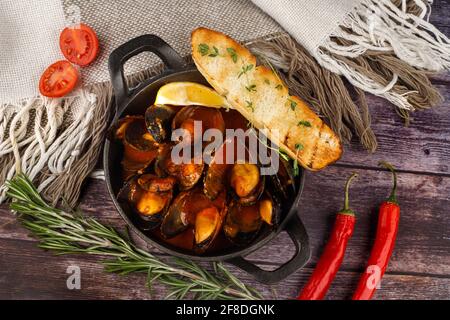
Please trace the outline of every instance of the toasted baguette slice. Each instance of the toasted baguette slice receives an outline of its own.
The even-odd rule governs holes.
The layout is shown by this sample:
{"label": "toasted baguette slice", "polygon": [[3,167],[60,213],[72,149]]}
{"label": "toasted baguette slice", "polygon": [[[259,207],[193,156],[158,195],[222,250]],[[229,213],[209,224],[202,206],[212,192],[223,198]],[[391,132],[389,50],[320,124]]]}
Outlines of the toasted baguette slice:
{"label": "toasted baguette slice", "polygon": [[297,158],[299,163],[305,168],[313,171],[322,169],[340,158],[342,151],[341,142],[335,134],[307,105],[304,101],[295,96],[290,96],[286,86],[272,70],[264,66],[256,66],[256,59],[249,50],[224,34],[204,28],[198,28],[192,32],[192,55],[197,68],[216,91],[225,97],[230,105],[244,116],[258,129],[266,129],[271,140],[288,153],[291,158]]}

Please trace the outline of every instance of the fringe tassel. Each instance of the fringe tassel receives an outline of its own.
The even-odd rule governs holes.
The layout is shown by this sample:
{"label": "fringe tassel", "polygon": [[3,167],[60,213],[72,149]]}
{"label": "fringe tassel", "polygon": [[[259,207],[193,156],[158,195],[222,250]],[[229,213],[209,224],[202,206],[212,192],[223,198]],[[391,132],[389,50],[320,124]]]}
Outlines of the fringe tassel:
{"label": "fringe tassel", "polygon": [[415,0],[408,3],[404,0],[365,0],[347,16],[340,26],[318,49],[314,55],[320,65],[337,74],[342,75],[354,86],[371,93],[385,98],[401,109],[400,114],[407,119],[409,111],[428,108],[443,101],[439,94],[432,86],[426,76],[428,72],[435,72],[450,68],[450,40],[425,19],[427,12],[427,3],[421,0]]}
{"label": "fringe tassel", "polygon": [[[81,89],[72,97],[57,99],[49,99],[41,97],[22,101],[16,104],[0,105],[0,203],[5,200],[5,191],[4,183],[15,175],[19,171],[27,174],[37,185],[39,190],[46,199],[54,204],[63,198],[64,204],[72,208],[77,204],[82,184],[96,166],[102,147],[111,113],[112,89],[110,83],[101,83]],[[163,66],[157,66],[126,78],[130,87],[161,72]]]}
{"label": "fringe tassel", "polygon": [[375,151],[377,144],[376,138],[370,127],[370,115],[364,93],[358,92],[361,102],[359,106],[354,103],[341,77],[320,66],[308,52],[287,34],[274,35],[270,38],[256,40],[246,44],[262,61],[262,63],[268,62],[273,67],[281,71],[279,75],[283,77],[292,92],[310,103],[313,108],[322,116],[329,120],[330,127],[346,142],[351,141],[353,131],[360,140],[361,144],[371,152]]}

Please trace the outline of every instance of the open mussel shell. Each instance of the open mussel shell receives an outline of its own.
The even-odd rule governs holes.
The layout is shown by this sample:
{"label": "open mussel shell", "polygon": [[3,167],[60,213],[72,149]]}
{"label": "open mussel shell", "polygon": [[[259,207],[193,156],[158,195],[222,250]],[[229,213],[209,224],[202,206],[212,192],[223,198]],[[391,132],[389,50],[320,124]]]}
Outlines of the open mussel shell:
{"label": "open mussel shell", "polygon": [[297,192],[295,183],[295,179],[293,170],[291,165],[286,161],[280,158],[279,169],[277,174],[271,175],[267,177],[268,184],[267,188],[270,189],[274,197],[281,203],[290,203],[294,199]]}
{"label": "open mussel shell", "polygon": [[188,210],[187,202],[192,194],[188,191],[180,193],[174,200],[170,206],[161,224],[161,234],[167,239],[174,237],[185,231],[192,223],[194,213]]}
{"label": "open mussel shell", "polygon": [[145,124],[148,131],[156,142],[160,143],[170,138],[170,133],[171,123],[176,113],[177,108],[172,106],[164,105],[153,105],[146,109],[145,116]]}
{"label": "open mussel shell", "polygon": [[[197,106],[187,106],[178,111],[173,119],[172,124],[172,130],[181,128],[185,130],[186,134],[183,139],[187,139],[192,143],[195,141],[201,140],[204,132],[209,129],[217,129],[223,134],[225,130],[225,123],[222,114],[219,110],[212,108],[208,108]],[[196,121],[201,122],[201,130],[197,132],[193,129]]]}
{"label": "open mussel shell", "polygon": [[246,245],[252,241],[257,235],[262,225],[262,221],[259,210],[259,205],[255,204],[250,206],[244,206],[235,200],[230,203],[223,227],[224,234],[231,242],[237,245]]}
{"label": "open mussel shell", "polygon": [[174,188],[176,183],[176,179],[170,176],[164,177],[159,177],[153,174],[144,174],[137,177],[137,182],[141,188],[147,191],[154,192],[165,192],[172,191]]}
{"label": "open mussel shell", "polygon": [[221,228],[226,208],[224,197],[218,197],[216,201],[211,201],[204,195],[200,189],[195,189],[182,192],[175,198],[163,220],[161,226],[161,233],[164,238],[169,239],[178,235],[192,227],[194,231],[194,249],[197,251],[202,251],[207,249],[215,239]]}
{"label": "open mussel shell", "polygon": [[268,192],[265,192],[261,199],[259,200],[258,205],[260,215],[263,222],[272,227],[277,227],[281,220],[281,205],[278,200],[274,197]]}
{"label": "open mussel shell", "polygon": [[242,205],[247,205],[247,206],[255,204],[257,202],[264,190],[265,181],[265,177],[260,174],[260,169],[256,164],[246,163],[238,163],[234,164],[230,170],[230,184],[233,196]]}
{"label": "open mussel shell", "polygon": [[[171,202],[173,193],[172,189],[162,192],[151,191],[144,188],[139,180],[139,179],[143,177],[135,176],[128,180],[119,192],[117,197],[119,201],[128,203],[133,211],[139,219],[140,225],[143,229],[148,230],[157,227],[161,222]],[[148,179],[148,176],[143,179]]]}
{"label": "open mussel shell", "polygon": [[227,187],[227,180],[229,168],[233,165],[228,164],[227,157],[227,149],[235,148],[234,144],[234,140],[227,140],[215,151],[214,155],[209,164],[206,171],[203,183],[204,185],[204,192],[206,196],[212,200],[216,199],[219,194]]}
{"label": "open mussel shell", "polygon": [[169,149],[165,154],[158,158],[155,165],[155,171],[158,176],[164,176],[169,175],[175,177],[181,190],[188,190],[193,188],[200,180],[203,175],[204,168],[205,166],[202,160],[196,161],[192,157],[188,162],[184,163],[175,163],[171,156],[171,152]]}
{"label": "open mussel shell", "polygon": [[127,116],[119,121],[115,126],[114,124],[112,131],[114,132],[115,138],[122,142],[124,149],[124,155],[121,163],[122,165],[124,179],[127,179],[136,174],[143,173],[156,157],[159,151],[160,146],[156,143],[152,137],[147,131],[145,125],[143,116]]}
{"label": "open mussel shell", "polygon": [[197,212],[195,221],[194,234],[194,240],[195,242],[194,247],[197,252],[202,252],[208,249],[214,241],[219,233],[223,224],[224,217],[227,209],[225,205],[221,210],[215,206],[210,206]]}

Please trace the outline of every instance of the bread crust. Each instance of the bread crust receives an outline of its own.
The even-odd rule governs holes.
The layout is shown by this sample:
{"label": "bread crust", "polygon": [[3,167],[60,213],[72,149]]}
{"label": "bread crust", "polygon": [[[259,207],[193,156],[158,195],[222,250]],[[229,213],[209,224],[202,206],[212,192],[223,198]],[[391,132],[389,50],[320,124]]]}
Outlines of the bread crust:
{"label": "bread crust", "polygon": [[198,28],[193,31],[191,36],[192,54],[193,59],[198,69],[213,88],[227,99],[228,103],[245,117],[258,129],[266,129],[269,138],[288,154],[292,158],[297,158],[298,162],[306,169],[314,171],[322,169],[339,159],[342,154],[342,145],[339,138],[308,106],[305,101],[295,96],[291,96],[285,83],[270,69],[262,65],[256,66],[256,57],[247,49],[225,34],[205,28]]}

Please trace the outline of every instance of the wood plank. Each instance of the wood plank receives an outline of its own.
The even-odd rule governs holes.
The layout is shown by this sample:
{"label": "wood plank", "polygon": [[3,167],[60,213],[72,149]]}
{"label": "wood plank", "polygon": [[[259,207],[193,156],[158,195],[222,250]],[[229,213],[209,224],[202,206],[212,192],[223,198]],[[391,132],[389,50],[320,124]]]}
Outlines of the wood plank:
{"label": "wood plank", "polygon": [[[3,253],[0,257],[0,298],[5,299],[152,299],[162,299],[167,292],[164,286],[158,284],[154,285],[154,295],[150,296],[145,285],[145,274],[136,274],[124,276],[105,273],[97,258],[82,256],[55,256],[36,247],[32,242],[16,240],[2,240],[0,244]],[[446,277],[436,277],[387,274],[382,281],[381,288],[376,294],[375,299],[445,299],[449,298],[450,279]],[[230,270],[246,283],[257,287],[266,298],[291,299],[297,295],[299,288],[305,284],[312,272],[312,268],[306,268],[296,273],[277,285],[271,287],[258,284],[248,275],[229,265]],[[337,276],[326,299],[349,299],[359,278],[359,272],[352,272],[340,271]],[[65,286],[68,275],[66,271],[68,266],[79,266],[81,271],[81,290],[70,290]]]}
{"label": "wood plank", "polygon": [[405,126],[402,119],[396,113],[394,107],[381,98],[369,95],[368,101],[372,116],[372,127],[378,139],[379,146],[376,152],[371,154],[364,150],[358,141],[353,141],[350,146],[345,146],[343,156],[336,165],[345,165],[367,167],[376,167],[380,160],[388,160],[401,170],[417,172],[424,172],[450,175],[449,161],[450,157],[450,114],[449,110],[450,92],[448,84],[444,85],[437,85],[446,100],[442,106],[427,110],[414,113],[414,118],[409,127]]}

